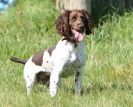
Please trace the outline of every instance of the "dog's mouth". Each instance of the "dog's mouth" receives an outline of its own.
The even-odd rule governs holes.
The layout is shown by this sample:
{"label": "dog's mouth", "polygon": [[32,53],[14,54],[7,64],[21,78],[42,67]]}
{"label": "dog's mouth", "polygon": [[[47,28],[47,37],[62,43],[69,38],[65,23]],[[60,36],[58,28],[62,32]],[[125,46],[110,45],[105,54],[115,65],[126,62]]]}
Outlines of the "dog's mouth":
{"label": "dog's mouth", "polygon": [[84,38],[84,36],[82,32],[75,30],[72,29],[73,35],[74,33],[75,38],[78,42],[82,41]]}

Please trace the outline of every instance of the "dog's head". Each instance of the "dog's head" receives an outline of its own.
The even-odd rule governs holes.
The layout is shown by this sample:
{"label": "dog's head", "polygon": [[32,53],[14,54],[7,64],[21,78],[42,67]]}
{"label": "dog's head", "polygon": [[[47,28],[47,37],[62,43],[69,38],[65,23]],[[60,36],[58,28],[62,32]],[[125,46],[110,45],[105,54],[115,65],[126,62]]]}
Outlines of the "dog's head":
{"label": "dog's head", "polygon": [[88,35],[92,33],[93,23],[93,21],[91,17],[86,10],[76,10],[70,11],[72,10],[66,10],[65,12],[60,15],[57,19],[56,24],[56,28],[59,34],[63,36],[68,39],[71,39],[73,41],[81,41],[83,38],[83,34],[84,32]]}

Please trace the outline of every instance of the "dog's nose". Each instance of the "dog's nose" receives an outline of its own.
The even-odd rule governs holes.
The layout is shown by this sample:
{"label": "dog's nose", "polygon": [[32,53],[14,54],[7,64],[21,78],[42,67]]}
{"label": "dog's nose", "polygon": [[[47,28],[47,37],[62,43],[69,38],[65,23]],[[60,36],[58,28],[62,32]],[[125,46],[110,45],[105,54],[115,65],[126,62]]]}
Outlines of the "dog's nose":
{"label": "dog's nose", "polygon": [[80,24],[77,26],[82,27],[83,27],[83,24]]}
{"label": "dog's nose", "polygon": [[85,25],[83,23],[79,23],[76,25],[80,28],[81,28]]}

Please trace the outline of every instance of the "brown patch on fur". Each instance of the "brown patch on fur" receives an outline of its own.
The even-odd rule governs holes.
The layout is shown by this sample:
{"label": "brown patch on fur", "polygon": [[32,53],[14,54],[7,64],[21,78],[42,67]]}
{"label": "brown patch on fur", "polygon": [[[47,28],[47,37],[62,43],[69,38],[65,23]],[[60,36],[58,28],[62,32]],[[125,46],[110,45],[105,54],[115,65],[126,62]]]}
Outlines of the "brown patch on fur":
{"label": "brown patch on fur", "polygon": [[43,57],[44,51],[41,52],[37,54],[32,57],[32,62],[33,62],[37,65],[41,66],[43,61]]}
{"label": "brown patch on fur", "polygon": [[53,51],[55,48],[55,46],[52,47],[47,50],[50,56],[51,56]]}
{"label": "brown patch on fur", "polygon": [[40,73],[36,74],[37,80],[37,82],[47,85],[49,85],[50,75],[50,73],[48,72],[38,72]]}

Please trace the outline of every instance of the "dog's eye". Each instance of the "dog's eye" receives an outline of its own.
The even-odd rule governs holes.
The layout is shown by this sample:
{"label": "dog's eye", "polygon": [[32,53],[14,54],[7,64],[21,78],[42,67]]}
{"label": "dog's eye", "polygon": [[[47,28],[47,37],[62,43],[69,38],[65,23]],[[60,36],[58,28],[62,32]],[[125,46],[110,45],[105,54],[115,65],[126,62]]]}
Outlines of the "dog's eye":
{"label": "dog's eye", "polygon": [[84,19],[84,16],[80,16],[81,19]]}
{"label": "dog's eye", "polygon": [[76,20],[76,16],[74,16],[71,18],[74,22]]}

